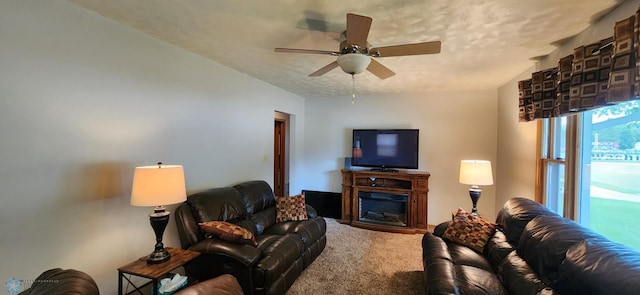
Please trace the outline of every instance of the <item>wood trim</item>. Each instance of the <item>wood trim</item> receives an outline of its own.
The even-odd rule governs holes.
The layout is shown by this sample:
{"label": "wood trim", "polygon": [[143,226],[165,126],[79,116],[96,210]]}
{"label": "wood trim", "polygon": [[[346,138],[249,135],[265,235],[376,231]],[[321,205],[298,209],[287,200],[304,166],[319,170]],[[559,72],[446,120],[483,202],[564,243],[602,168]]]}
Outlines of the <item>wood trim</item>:
{"label": "wood trim", "polygon": [[542,155],[543,132],[544,124],[543,120],[537,120],[537,128],[536,151],[536,157],[535,180],[535,201],[544,204],[543,198],[544,194],[544,184],[543,179],[544,169]]}
{"label": "wood trim", "polygon": [[578,157],[580,151],[578,148],[579,142],[580,124],[579,124],[582,114],[578,114],[573,116],[568,116],[567,121],[566,148],[565,177],[565,187],[563,216],[570,219],[576,219],[576,215],[578,203],[576,200],[578,189],[577,175],[579,175],[579,165],[577,165]]}
{"label": "wood trim", "polygon": [[275,118],[274,121],[274,148],[273,157],[274,165],[273,169],[274,177],[273,181],[274,181],[273,189],[276,196],[285,196],[289,193],[285,191],[285,170],[286,168],[285,163],[286,149],[285,151],[286,143],[286,120]]}

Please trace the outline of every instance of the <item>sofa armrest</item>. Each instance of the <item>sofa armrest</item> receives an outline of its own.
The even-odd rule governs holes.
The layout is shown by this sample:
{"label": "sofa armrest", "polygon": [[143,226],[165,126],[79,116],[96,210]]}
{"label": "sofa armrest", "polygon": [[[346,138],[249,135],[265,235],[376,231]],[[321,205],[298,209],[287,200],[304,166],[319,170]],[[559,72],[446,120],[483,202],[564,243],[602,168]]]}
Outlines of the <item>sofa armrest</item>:
{"label": "sofa armrest", "polygon": [[200,229],[194,216],[190,206],[186,203],[182,203],[175,209],[174,216],[176,223],[181,246],[184,250],[201,240],[203,235]]}
{"label": "sofa armrest", "polygon": [[[502,262],[499,267],[498,274],[501,278],[505,287],[510,293],[514,294],[518,293],[523,294],[540,294],[540,292],[546,289],[552,290],[545,285],[533,269],[513,250]],[[568,294],[588,294],[586,293],[565,293]]]}
{"label": "sofa armrest", "polygon": [[423,237],[422,242],[424,277],[424,281],[426,285],[426,294],[460,294],[456,281],[455,266],[452,257],[448,251],[448,247],[442,238],[427,232]]}
{"label": "sofa armrest", "polygon": [[507,238],[503,231],[499,228],[497,228],[487,242],[484,249],[484,254],[487,258],[495,271],[498,272],[498,268],[503,261],[511,252],[515,251],[515,248],[509,243]]}
{"label": "sofa armrest", "polygon": [[433,235],[437,236],[438,237],[442,237],[444,233],[448,227],[451,222],[452,221],[446,221],[439,224],[434,228]]}
{"label": "sofa armrest", "polygon": [[257,248],[249,245],[229,242],[217,239],[205,239],[188,248],[190,250],[199,252],[202,254],[219,255],[229,257],[239,262],[244,265],[249,266],[255,265],[258,261],[261,255],[261,251]]}
{"label": "sofa armrest", "polygon": [[318,216],[317,212],[315,208],[307,204],[305,204],[308,218],[316,218]]}

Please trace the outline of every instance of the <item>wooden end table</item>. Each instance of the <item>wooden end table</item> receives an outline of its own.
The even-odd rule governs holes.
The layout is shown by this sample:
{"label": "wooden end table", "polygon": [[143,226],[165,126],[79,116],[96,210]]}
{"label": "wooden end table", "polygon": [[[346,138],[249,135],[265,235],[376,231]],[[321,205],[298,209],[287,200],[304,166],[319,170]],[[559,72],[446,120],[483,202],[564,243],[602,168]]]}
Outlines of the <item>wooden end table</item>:
{"label": "wooden end table", "polygon": [[[169,260],[165,262],[157,264],[147,264],[146,260],[146,256],[118,268],[119,277],[118,284],[118,294],[121,295],[125,294],[126,295],[131,294],[137,291],[139,294],[144,295],[141,289],[147,285],[152,284],[152,290],[157,290],[160,280],[166,277],[174,270],[182,266],[200,255],[200,252],[167,247],[165,249],[169,252],[171,256]],[[136,286],[126,275],[132,275],[145,278],[152,280],[140,286]],[[127,281],[129,285],[133,286],[135,289],[123,294],[123,279]]]}

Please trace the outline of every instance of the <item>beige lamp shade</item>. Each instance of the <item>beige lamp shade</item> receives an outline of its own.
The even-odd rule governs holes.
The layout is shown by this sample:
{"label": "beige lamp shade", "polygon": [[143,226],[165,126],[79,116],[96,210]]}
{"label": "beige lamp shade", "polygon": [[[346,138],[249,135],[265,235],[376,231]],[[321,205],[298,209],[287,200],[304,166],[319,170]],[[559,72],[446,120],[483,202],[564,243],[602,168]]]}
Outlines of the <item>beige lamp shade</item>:
{"label": "beige lamp shade", "polygon": [[144,166],[136,167],[134,171],[132,190],[130,204],[133,206],[159,206],[173,204],[182,202],[186,200],[186,188],[183,167],[180,165],[164,165],[160,164],[153,166]]}
{"label": "beige lamp shade", "polygon": [[474,185],[493,185],[493,180],[491,162],[486,160],[462,160],[460,166],[460,171],[459,182],[463,184]]}

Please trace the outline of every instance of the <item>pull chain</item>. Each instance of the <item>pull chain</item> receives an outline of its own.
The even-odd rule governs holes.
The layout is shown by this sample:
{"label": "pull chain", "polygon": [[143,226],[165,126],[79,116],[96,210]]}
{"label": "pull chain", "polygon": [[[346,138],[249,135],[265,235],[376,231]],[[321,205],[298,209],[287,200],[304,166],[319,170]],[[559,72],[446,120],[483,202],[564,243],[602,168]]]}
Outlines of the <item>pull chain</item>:
{"label": "pull chain", "polygon": [[356,75],[352,74],[352,105],[355,104],[355,96],[356,98],[355,89],[355,76]]}

